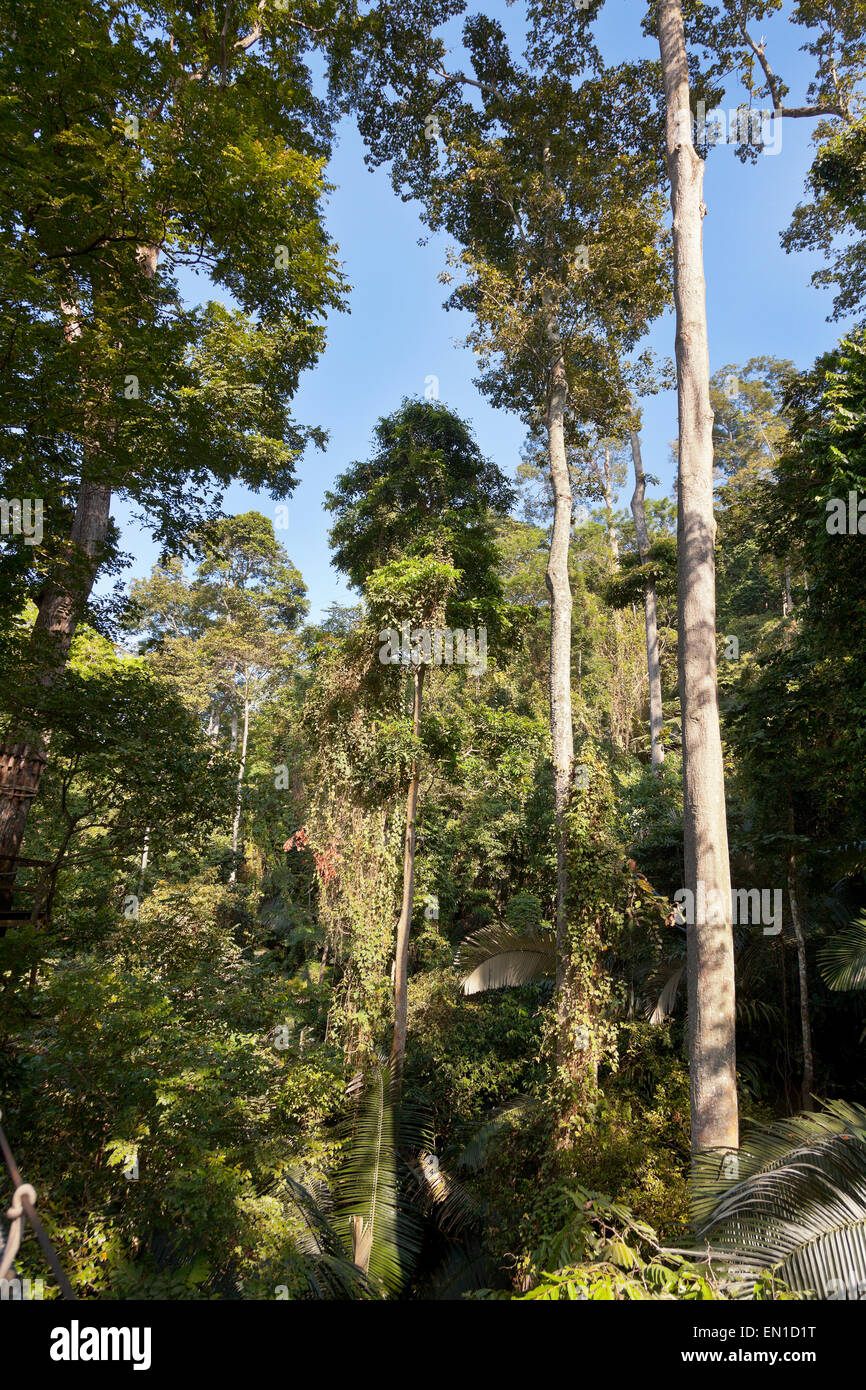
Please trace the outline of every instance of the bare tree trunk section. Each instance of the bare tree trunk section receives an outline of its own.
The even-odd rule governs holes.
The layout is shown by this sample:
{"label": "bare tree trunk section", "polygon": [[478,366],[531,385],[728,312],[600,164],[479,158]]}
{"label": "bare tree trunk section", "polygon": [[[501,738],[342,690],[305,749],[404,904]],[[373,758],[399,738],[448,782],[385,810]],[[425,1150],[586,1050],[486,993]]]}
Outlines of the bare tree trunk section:
{"label": "bare tree trunk section", "polygon": [[604,445],[604,461],[602,475],[602,483],[605,508],[608,545],[610,553],[612,568],[614,572],[619,571],[619,542],[616,530],[614,515],[614,503],[610,445]]}
{"label": "bare tree trunk section", "polygon": [[[401,1082],[405,1054],[408,1020],[408,958],[414,891],[416,824],[420,777],[417,760],[412,767],[407,799],[405,829],[402,902],[397,927],[394,977],[395,1017],[391,1056],[392,1073],[397,1085]],[[423,685],[426,666],[420,663],[413,671],[413,733],[416,740],[420,737],[421,727]]]}
{"label": "bare tree trunk section", "polygon": [[150,826],[146,826],[144,840],[140,863],[139,880],[139,894],[144,883],[149,861],[150,835]]}
{"label": "bare tree trunk section", "polygon": [[[663,713],[658,636],[656,591],[653,584],[647,584],[644,597],[647,659],[650,711],[651,743],[651,765],[656,774],[664,760],[663,729]],[[630,437],[635,479],[635,489],[631,502],[631,508],[635,524],[637,541],[641,562],[645,563],[649,550],[649,541],[645,511],[645,494],[646,482],[638,433],[632,429]]]}
{"label": "bare tree trunk section", "polygon": [[790,564],[786,563],[784,567],[783,610],[783,617],[788,617],[793,614],[794,608],[791,586],[791,573]]}
{"label": "bare tree trunk section", "polygon": [[[247,758],[249,723],[249,690],[245,686],[243,713],[243,724],[236,790],[236,797],[232,833],[232,851],[235,858],[229,879],[230,884],[236,882],[237,874],[237,865],[236,858],[238,850],[240,823],[241,819],[243,786]],[[233,727],[236,732],[237,713],[233,715],[234,722]]]}
{"label": "bare tree trunk section", "polygon": [[800,903],[798,873],[795,853],[791,851],[788,857],[787,871],[791,918],[797,954],[803,1066],[801,1082],[801,1103],[804,1110],[814,1110],[814,1061],[808,993],[809,988],[804,930]]}
{"label": "bare tree trunk section", "polygon": [[71,643],[81,616],[81,611],[92,591],[109,528],[111,495],[109,486],[93,482],[83,482],[80,487],[75,516],[70,534],[67,559],[51,579],[40,599],[34,632],[47,632],[53,640],[53,668],[44,674],[49,684],[53,675],[65,665]]}
{"label": "bare tree trunk section", "polygon": [[[666,103],[667,154],[673,217],[674,277],[679,417],[678,526],[679,677],[683,735],[685,884],[701,905],[688,936],[688,986],[692,1151],[739,1147],[735,1054],[735,986],[723,760],[717,696],[712,441],[713,416],[709,394],[709,364],[702,241],[703,167],[692,142],[688,71],[681,0],[659,0],[657,14]],[[724,921],[708,921],[705,902],[725,903]]]}

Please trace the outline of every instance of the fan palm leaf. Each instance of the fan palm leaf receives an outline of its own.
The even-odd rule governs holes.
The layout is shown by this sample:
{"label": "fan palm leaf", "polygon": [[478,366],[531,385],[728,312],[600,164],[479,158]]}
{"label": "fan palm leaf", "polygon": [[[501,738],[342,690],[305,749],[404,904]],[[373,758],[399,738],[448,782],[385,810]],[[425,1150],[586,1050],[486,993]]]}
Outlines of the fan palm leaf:
{"label": "fan palm leaf", "polygon": [[462,982],[464,994],[470,995],[498,988],[520,986],[539,979],[554,978],[556,968],[556,947],[555,930],[542,923],[528,930],[515,928],[507,923],[494,923],[478,930],[462,942],[455,957],[455,965],[465,974]]}
{"label": "fan palm leaf", "polygon": [[685,973],[686,966],[684,961],[678,964],[669,965],[661,970],[662,979],[656,978],[655,987],[662,985],[654,1002],[651,998],[645,1005],[645,1014],[651,1024],[658,1026],[672,1015],[679,988]]}

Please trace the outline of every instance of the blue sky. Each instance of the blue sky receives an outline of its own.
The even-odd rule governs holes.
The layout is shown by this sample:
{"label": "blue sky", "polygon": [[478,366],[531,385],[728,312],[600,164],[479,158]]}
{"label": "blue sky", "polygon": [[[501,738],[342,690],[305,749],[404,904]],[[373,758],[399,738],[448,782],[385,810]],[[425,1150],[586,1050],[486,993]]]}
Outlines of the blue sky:
{"label": "blue sky", "polygon": [[[324,492],[349,462],[367,455],[376,419],[392,411],[405,395],[423,395],[426,377],[438,376],[440,399],[473,423],[481,449],[513,476],[524,432],[518,418],[491,408],[473,385],[473,355],[457,345],[467,320],[442,309],[444,290],[436,278],[444,263],[446,236],[418,245],[425,232],[414,205],[401,202],[392,191],[386,169],[370,173],[363,164],[363,146],[351,123],[345,122],[328,172],[335,187],[327,208],[327,223],[351,285],[350,314],[334,315],[328,325],[326,350],[315,370],[305,375],[293,407],[299,421],[325,427],[331,434],[326,453],[310,450],[299,466],[300,483],[288,501],[289,527],[276,533],[307,582],[313,621],[333,602],[352,602],[352,595],[329,562],[328,515],[321,510]],[[730,146],[711,149],[706,170],[704,235],[711,370],[758,355],[786,357],[805,367],[837,341],[845,325],[826,323],[831,296],[809,286],[816,259],[783,253],[778,239],[801,195],[811,156],[812,120],[784,121],[780,153],[760,156],[755,166],[740,164]],[[660,477],[659,496],[671,490],[670,443],[676,436],[676,395],[668,392],[644,401],[643,452],[645,468]],[[609,0],[597,29],[608,62],[643,52],[657,57],[657,48],[641,39],[638,0]],[[790,85],[792,101],[805,99],[809,61],[796,51],[805,34],[778,19],[766,27],[769,59]],[[129,522],[126,507],[117,503],[114,514],[122,529],[123,548],[135,556],[127,578],[147,574],[158,555],[148,533]],[[236,485],[226,495],[225,510],[234,513],[255,507],[274,518],[276,502]],[[659,354],[673,355],[674,322],[669,314],[655,324],[647,341]],[[521,22],[520,7],[508,8],[499,0],[488,8],[515,35]],[[180,283],[191,297],[207,298],[207,284],[190,277]],[[727,100],[733,106],[740,95],[733,86]]]}

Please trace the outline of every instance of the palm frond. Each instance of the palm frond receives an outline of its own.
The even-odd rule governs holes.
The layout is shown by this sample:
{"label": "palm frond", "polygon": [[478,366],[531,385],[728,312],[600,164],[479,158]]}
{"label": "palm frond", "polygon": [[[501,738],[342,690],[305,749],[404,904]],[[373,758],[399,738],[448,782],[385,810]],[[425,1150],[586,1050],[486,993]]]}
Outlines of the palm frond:
{"label": "palm frond", "polygon": [[556,966],[556,943],[554,930],[542,923],[530,930],[518,929],[506,923],[493,923],[468,936],[460,945],[455,958],[456,968],[466,972],[462,982],[464,994],[469,995],[499,988],[519,986],[541,978],[553,978]]}
{"label": "palm frond", "polygon": [[436,1155],[428,1152],[422,1152],[413,1167],[421,1208],[424,1213],[434,1216],[439,1227],[444,1233],[455,1236],[480,1225],[484,1212],[484,1206],[467,1187],[442,1168]]}
{"label": "palm frond", "polygon": [[819,970],[828,987],[833,990],[857,990],[866,988],[866,912],[821,947],[818,952]]}
{"label": "palm frond", "polygon": [[866,1109],[832,1100],[820,1114],[806,1113],[751,1130],[738,1153],[709,1152],[696,1157],[693,1178],[694,1209],[700,1225],[699,1237],[712,1245],[714,1254],[753,1287],[761,1271],[774,1270],[790,1288],[821,1298],[848,1298],[847,1290],[866,1287]]}
{"label": "palm frond", "polygon": [[290,1203],[297,1222],[295,1236],[299,1252],[308,1257],[305,1270],[309,1289],[315,1298],[331,1300],[354,1300],[370,1298],[372,1294],[368,1283],[362,1272],[348,1257],[343,1243],[330,1218],[330,1195],[324,1182],[306,1185],[285,1174],[278,1185],[282,1196]]}
{"label": "palm frond", "polygon": [[421,1246],[418,1225],[402,1198],[398,1166],[398,1142],[397,1095],[389,1062],[382,1057],[364,1076],[355,1078],[349,1089],[353,1104],[346,1130],[346,1145],[334,1179],[334,1227],[345,1238],[352,1260],[375,1287],[385,1293],[398,1292]]}

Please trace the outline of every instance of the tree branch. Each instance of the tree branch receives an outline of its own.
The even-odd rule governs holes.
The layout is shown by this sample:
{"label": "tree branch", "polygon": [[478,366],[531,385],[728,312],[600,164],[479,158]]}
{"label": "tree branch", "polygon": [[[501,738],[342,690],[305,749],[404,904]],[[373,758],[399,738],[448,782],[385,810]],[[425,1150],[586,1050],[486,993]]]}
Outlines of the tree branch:
{"label": "tree branch", "polygon": [[757,59],[764,74],[767,87],[773,101],[774,114],[779,117],[800,118],[835,116],[841,119],[850,120],[848,113],[841,105],[826,103],[796,107],[785,107],[781,95],[781,85],[766,56],[764,39],[757,45],[747,30],[741,14],[737,18],[737,24],[744,41]]}

